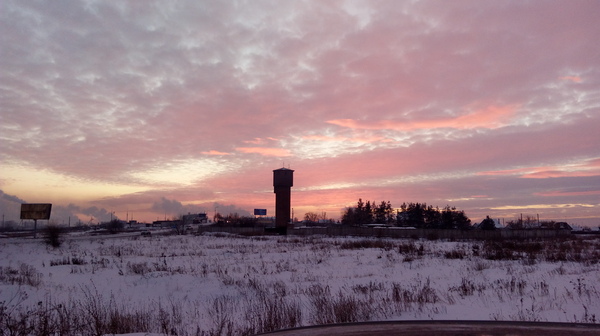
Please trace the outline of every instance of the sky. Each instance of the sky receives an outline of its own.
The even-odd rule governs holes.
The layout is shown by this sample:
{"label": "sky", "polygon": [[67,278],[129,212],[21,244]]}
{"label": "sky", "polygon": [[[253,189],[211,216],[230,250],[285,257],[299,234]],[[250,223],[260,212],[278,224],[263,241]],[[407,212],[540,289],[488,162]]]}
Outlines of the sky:
{"label": "sky", "polygon": [[309,211],[337,219],[345,207],[354,206],[359,198],[374,202],[389,201],[397,208],[404,202],[422,202],[442,208],[448,205],[464,211],[475,222],[488,216],[509,221],[523,215],[590,226],[600,226],[600,84],[599,1],[99,1],[29,1],[3,0],[0,4],[0,201],[3,220],[18,220],[20,203],[53,203],[52,222],[95,222],[112,217],[149,222],[191,212],[250,214],[254,208],[267,209],[268,215],[274,215],[273,170],[283,167],[295,169],[291,200],[294,216],[301,219]]}

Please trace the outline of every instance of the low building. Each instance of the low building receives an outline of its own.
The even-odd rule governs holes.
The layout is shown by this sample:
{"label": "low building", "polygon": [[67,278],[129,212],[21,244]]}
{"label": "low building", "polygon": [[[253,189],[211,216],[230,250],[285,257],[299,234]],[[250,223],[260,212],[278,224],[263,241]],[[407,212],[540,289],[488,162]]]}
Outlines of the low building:
{"label": "low building", "polygon": [[208,217],[206,213],[200,213],[194,214],[188,213],[187,215],[183,215],[182,217],[184,226],[185,225],[194,224],[200,224],[207,223],[208,221]]}

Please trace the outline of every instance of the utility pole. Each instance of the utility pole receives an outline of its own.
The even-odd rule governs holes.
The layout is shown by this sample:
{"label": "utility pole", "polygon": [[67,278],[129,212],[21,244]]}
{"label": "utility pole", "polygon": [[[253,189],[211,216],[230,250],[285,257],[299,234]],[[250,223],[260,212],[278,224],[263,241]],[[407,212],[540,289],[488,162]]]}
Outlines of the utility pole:
{"label": "utility pole", "polygon": [[523,215],[521,212],[520,217],[520,224],[523,225]]}

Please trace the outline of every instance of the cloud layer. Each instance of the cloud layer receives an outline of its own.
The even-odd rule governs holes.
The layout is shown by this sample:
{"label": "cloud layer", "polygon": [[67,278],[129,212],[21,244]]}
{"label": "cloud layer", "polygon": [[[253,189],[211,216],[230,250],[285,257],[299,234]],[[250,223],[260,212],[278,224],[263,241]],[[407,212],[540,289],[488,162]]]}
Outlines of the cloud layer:
{"label": "cloud layer", "polygon": [[597,42],[599,2],[594,0],[570,2],[474,1],[304,1],[243,1],[117,2],[95,1],[25,2],[8,0],[0,4],[0,138],[0,190],[28,201],[105,208],[120,215],[133,210],[141,220],[153,220],[167,204],[211,211],[215,203],[236,205],[239,209],[274,208],[271,170],[287,165],[296,170],[293,199],[296,217],[308,211],[327,211],[333,218],[358,199],[390,200],[393,205],[414,201],[464,209],[471,218],[490,216],[511,218],[521,213],[539,213],[543,217],[592,224],[600,222],[600,146],[600,47]]}

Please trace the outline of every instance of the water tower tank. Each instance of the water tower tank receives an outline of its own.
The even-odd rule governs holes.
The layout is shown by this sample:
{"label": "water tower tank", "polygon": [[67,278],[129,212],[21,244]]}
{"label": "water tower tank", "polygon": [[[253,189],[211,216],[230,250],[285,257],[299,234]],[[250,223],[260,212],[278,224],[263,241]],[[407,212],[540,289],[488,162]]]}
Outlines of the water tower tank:
{"label": "water tower tank", "polygon": [[274,175],[273,174],[274,181],[273,183],[274,187],[292,187],[293,185],[293,172],[295,171],[287,168],[281,168],[273,171]]}

